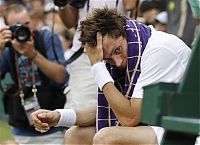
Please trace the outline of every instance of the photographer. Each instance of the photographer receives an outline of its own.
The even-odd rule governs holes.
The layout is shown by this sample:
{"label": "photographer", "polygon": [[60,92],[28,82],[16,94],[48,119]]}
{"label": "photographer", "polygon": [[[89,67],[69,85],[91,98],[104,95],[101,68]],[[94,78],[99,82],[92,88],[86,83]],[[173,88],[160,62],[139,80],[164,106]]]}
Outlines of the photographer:
{"label": "photographer", "polygon": [[8,7],[5,12],[5,21],[8,26],[0,29],[0,70],[1,80],[5,75],[6,73],[10,73],[14,84],[4,92],[4,104],[6,113],[9,115],[9,123],[12,127],[12,133],[17,143],[22,144],[64,144],[63,128],[53,128],[46,132],[37,132],[32,125],[33,123],[30,119],[30,113],[40,108],[53,110],[57,108],[63,108],[66,98],[61,92],[62,90],[63,84],[67,82],[68,76],[64,66],[60,63],[64,63],[64,57],[61,43],[57,35],[52,33],[48,28],[43,28],[41,31],[31,30],[29,26],[30,22],[30,17],[27,10],[23,5],[13,4]]}

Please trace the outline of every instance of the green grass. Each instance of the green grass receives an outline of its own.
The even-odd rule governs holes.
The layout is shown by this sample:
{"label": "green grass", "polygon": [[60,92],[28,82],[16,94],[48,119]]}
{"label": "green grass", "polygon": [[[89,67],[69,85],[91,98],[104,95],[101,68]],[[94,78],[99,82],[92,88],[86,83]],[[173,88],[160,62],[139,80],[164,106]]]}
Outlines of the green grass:
{"label": "green grass", "polygon": [[0,143],[7,140],[13,140],[13,137],[12,137],[10,128],[8,124],[6,124],[8,123],[4,121],[0,121]]}
{"label": "green grass", "polygon": [[[13,140],[13,138],[11,132],[10,127],[7,122],[6,122],[1,119],[6,117],[5,116],[3,104],[2,100],[3,94],[0,89],[0,145],[1,145],[2,142],[8,140]],[[4,80],[0,80],[2,81],[2,84],[10,84],[14,81],[11,80],[10,74],[7,74]]]}

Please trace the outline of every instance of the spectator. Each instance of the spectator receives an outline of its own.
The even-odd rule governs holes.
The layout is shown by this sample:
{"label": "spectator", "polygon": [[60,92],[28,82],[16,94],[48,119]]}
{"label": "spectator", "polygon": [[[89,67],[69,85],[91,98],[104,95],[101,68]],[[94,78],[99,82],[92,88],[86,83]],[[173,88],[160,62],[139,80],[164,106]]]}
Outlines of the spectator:
{"label": "spectator", "polygon": [[151,0],[150,1],[148,0],[144,0],[140,5],[139,9],[140,15],[144,18],[144,22],[142,23],[145,23],[147,25],[153,25],[154,20],[156,15],[157,15],[164,9],[162,3],[163,2]]}
{"label": "spectator", "polygon": [[[68,126],[77,125],[67,130],[65,138],[68,144],[160,144],[161,139],[164,132],[164,128],[147,125],[140,123],[140,117],[143,94],[143,87],[147,85],[159,82],[179,82],[184,72],[190,56],[191,52],[190,48],[176,36],[159,31],[156,31],[152,26],[148,27],[132,19],[128,19],[112,10],[106,8],[102,9],[97,9],[85,20],[81,22],[80,29],[81,33],[80,40],[85,47],[92,67],[92,72],[99,87],[98,98],[98,104],[97,109],[95,106],[88,108],[83,108],[75,110],[71,109],[60,109],[53,111],[43,110],[39,110],[31,114],[35,127],[39,130],[47,130],[52,126]],[[106,64],[101,61],[106,60]],[[45,122],[41,121],[45,118]]]}
{"label": "spectator", "polygon": [[[39,31],[32,31],[30,28],[30,17],[27,10],[23,5],[13,4],[8,7],[5,12],[5,19],[8,26],[0,29],[0,70],[1,74],[0,78],[3,78],[6,73],[10,73],[14,83],[4,94],[4,104],[6,113],[9,115],[9,123],[12,127],[12,133],[17,143],[21,145],[26,144],[64,144],[63,133],[63,128],[52,128],[47,132],[42,134],[35,130],[30,119],[30,113],[35,110],[41,108],[53,110],[57,108],[63,108],[66,99],[64,95],[61,94],[62,85],[67,81],[67,74],[63,65],[59,64],[64,62],[64,57],[62,47],[57,35],[53,35],[49,29],[43,29]],[[32,34],[29,39],[25,39],[22,43],[20,40],[26,37],[17,37],[17,35],[11,27],[16,26],[16,23],[24,25],[24,31],[27,35]],[[54,46],[51,45],[52,40],[54,40]]]}

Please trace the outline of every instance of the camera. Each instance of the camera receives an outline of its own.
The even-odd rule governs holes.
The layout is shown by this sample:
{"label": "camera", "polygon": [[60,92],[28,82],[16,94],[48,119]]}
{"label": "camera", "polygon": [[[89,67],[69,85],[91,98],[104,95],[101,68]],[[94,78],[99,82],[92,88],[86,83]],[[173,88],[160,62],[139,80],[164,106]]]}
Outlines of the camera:
{"label": "camera", "polygon": [[54,0],[54,4],[59,7],[63,7],[68,4],[69,4],[76,8],[83,8],[85,4],[86,0]]}
{"label": "camera", "polygon": [[31,35],[31,33],[30,29],[26,26],[22,24],[18,23],[16,24],[9,27],[11,28],[9,28],[12,32],[12,39],[16,38],[20,43],[23,43],[29,40]]}

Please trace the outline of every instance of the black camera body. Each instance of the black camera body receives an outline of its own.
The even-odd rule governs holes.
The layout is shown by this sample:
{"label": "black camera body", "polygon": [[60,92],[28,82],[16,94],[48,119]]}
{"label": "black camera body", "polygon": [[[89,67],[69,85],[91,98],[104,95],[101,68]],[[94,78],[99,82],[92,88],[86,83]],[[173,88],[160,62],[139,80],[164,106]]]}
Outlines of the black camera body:
{"label": "black camera body", "polygon": [[54,4],[59,7],[63,7],[68,4],[69,4],[76,8],[83,8],[85,4],[86,0],[54,0]]}
{"label": "black camera body", "polygon": [[30,40],[31,33],[30,29],[26,26],[20,23],[16,23],[15,25],[10,26],[10,28],[9,28],[12,32],[12,39],[16,38],[20,43],[23,43],[29,40]]}

